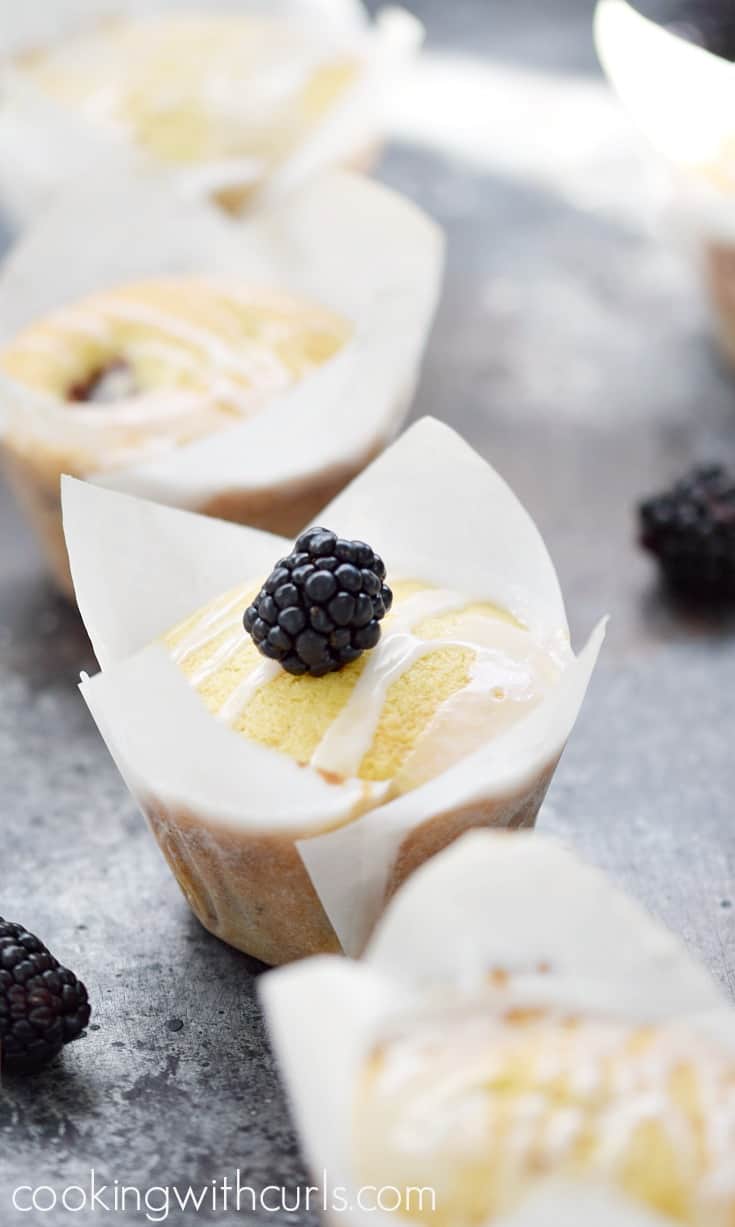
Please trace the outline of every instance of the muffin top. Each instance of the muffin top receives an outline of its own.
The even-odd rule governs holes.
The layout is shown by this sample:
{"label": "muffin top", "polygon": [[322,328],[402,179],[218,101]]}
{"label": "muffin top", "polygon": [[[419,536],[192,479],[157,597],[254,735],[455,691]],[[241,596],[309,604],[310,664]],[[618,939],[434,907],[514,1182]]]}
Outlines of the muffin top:
{"label": "muffin top", "polygon": [[[128,428],[119,441],[121,447],[157,446],[157,437],[180,444],[256,413],[274,396],[332,357],[350,337],[351,326],[345,319],[315,304],[282,294],[198,277],[170,277],[130,284],[95,295],[62,308],[22,331],[0,354],[0,372],[34,392],[63,403],[70,412],[64,421],[104,431],[106,427]],[[93,459],[104,466],[112,457],[104,454]]]}
{"label": "muffin top", "polygon": [[136,19],[109,20],[60,40],[56,45],[23,54],[15,63],[43,92],[80,114],[97,126],[129,137],[160,160],[176,164],[247,157],[268,163],[290,149],[337,99],[356,77],[357,59],[314,42],[318,33],[280,20],[202,11]]}
{"label": "muffin top", "polygon": [[382,622],[378,645],[326,676],[293,676],[276,661],[264,659],[243,629],[243,615],[259,588],[248,584],[214,601],[165,636],[170,655],[213,714],[243,736],[312,766],[332,780],[358,779],[385,782],[396,796],[426,781],[527,716],[555,684],[571,651],[543,644],[503,610],[415,580],[390,579],[394,603]]}
{"label": "muffin top", "polygon": [[599,1180],[675,1221],[702,1227],[726,1227],[735,1217],[735,1058],[712,1049],[703,1039],[671,1026],[644,1026],[611,1019],[560,1015],[539,1010],[511,1010],[501,1013],[478,1006],[407,1023],[377,1045],[362,1070],[354,1110],[354,1146],[359,1182],[402,1189],[429,1187],[435,1189],[435,1212],[405,1203],[407,1217],[449,1227],[485,1224],[512,1208],[542,1179]]}

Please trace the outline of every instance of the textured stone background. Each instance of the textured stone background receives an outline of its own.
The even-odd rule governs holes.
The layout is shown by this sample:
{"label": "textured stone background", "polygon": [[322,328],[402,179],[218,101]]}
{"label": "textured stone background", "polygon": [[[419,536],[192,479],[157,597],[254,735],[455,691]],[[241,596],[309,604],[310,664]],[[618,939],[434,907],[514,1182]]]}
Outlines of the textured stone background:
{"label": "textured stone background", "polygon": [[[602,611],[611,612],[610,635],[580,721],[552,788],[540,822],[604,868],[678,932],[731,993],[735,990],[735,829],[733,818],[734,622],[685,620],[668,606],[634,540],[632,506],[695,458],[735,457],[735,398],[731,381],[712,349],[692,261],[656,234],[657,185],[644,150],[599,76],[591,42],[589,0],[407,0],[429,27],[428,57],[422,71],[396,100],[394,133],[380,176],[419,201],[446,226],[449,241],[447,285],[414,411],[448,419],[497,465],[538,519],[558,566],[578,643]],[[102,1180],[150,1184],[207,1181],[240,1167],[249,1183],[294,1185],[305,1178],[255,999],[257,966],[205,934],[189,914],[74,689],[78,672],[94,665],[77,615],[47,591],[31,541],[5,490],[0,486],[0,912],[35,929],[88,981],[97,1027],[43,1075],[0,1088],[0,1223],[29,1221],[9,1211],[9,1191],[19,1183],[83,1184],[92,1165]],[[41,1218],[50,1225],[69,1221],[64,1213]],[[261,1221],[314,1221],[284,1214]],[[481,550],[483,524],[473,526]]]}

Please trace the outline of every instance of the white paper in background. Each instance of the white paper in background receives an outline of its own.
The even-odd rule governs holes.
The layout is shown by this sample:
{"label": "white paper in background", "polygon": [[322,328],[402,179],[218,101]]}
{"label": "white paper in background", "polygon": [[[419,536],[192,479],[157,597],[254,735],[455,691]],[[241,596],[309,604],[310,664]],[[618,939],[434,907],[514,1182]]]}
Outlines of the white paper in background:
{"label": "white paper in background", "polygon": [[[360,964],[327,955],[268,973],[259,984],[271,1037],[307,1160],[316,1179],[326,1170],[331,1188],[340,1184],[355,1192],[357,1182],[351,1150],[354,1093],[357,1077],[370,1050],[397,1018],[407,1018],[456,993],[458,1004],[482,993],[489,1006],[522,1003],[607,1013],[636,1022],[678,1022],[735,1049],[735,1014],[705,970],[689,955],[681,943],[623,895],[602,873],[586,866],[546,836],[471,831],[415,872],[390,903]],[[515,1213],[493,1221],[493,1227],[649,1227],[665,1221],[590,1181],[579,1187],[551,1182],[537,1187]],[[333,1216],[348,1227],[388,1226],[391,1217],[355,1211]],[[487,987],[488,968],[508,971],[508,985],[494,994]],[[544,975],[537,972],[540,963],[549,966]]]}
{"label": "white paper in background", "polygon": [[[299,810],[302,822],[295,822],[299,782],[318,772],[299,767],[297,777],[283,770],[284,756],[249,742],[210,717],[182,674],[160,647],[149,650],[145,663],[156,683],[139,684],[142,641],[162,635],[179,619],[239,580],[258,582],[284,550],[265,534],[128,500],[89,484],[65,481],[63,498],[67,544],[79,607],[104,671],[82,687],[114,758],[126,761],[126,779],[137,781],[133,792],[167,800],[246,829],[325,830],[316,806]],[[494,603],[526,619],[536,635],[554,644],[566,636],[566,619],[555,573],[536,528],[507,486],[454,431],[430,418],[421,420],[360,475],[320,518],[343,534],[361,533],[384,557],[390,577],[423,579]],[[579,658],[572,658],[550,696],[524,721],[417,790],[370,811],[365,819],[300,843],[299,850],[322,903],[348,953],[360,949],[382,904],[382,896],[398,844],[407,832],[430,817],[474,800],[500,797],[540,775],[555,762],[578,714],[603,636],[600,625]],[[332,785],[327,824],[354,813],[355,797],[349,785]],[[249,782],[255,771],[275,777],[266,806],[253,793]],[[479,553],[467,522],[484,524],[484,548]],[[206,788],[198,762],[214,762]],[[144,615],[139,611],[140,583],[147,574]]]}
{"label": "white paper in background", "polygon": [[[366,963],[399,980],[409,965],[411,983],[421,989],[446,980],[459,986],[480,983],[489,968],[501,968],[511,976],[513,1002],[539,1002],[551,990],[553,1002],[571,1010],[590,1010],[657,1021],[723,1007],[725,999],[703,966],[685,951],[680,941],[608,880],[600,870],[585,864],[548,836],[523,834],[486,838],[487,832],[471,832],[420,868],[399,892],[377,925],[364,954]],[[540,975],[539,966],[551,968]]]}
{"label": "white paper in background", "polygon": [[390,93],[423,41],[423,26],[410,13],[396,7],[386,8],[372,23],[359,0],[215,0],[204,5],[201,0],[58,0],[53,3],[15,5],[12,18],[6,17],[0,35],[0,96],[0,201],[20,224],[39,210],[55,190],[82,177],[93,177],[117,167],[130,173],[160,164],[122,135],[106,133],[43,94],[28,77],[15,70],[8,59],[25,48],[42,46],[103,18],[116,15],[147,16],[184,11],[220,11],[286,20],[304,33],[303,67],[314,65],[337,52],[355,55],[362,65],[353,84],[346,88],[303,142],[265,174],[265,166],[251,157],[201,163],[170,169],[166,175],[174,188],[185,195],[199,196],[246,181],[258,186],[250,204],[257,209],[261,189],[264,202],[298,185],[306,176],[337,162],[360,154],[380,140]]}
{"label": "white paper in background", "polygon": [[92,23],[121,15],[138,18],[166,13],[216,11],[232,14],[248,14],[293,20],[311,27],[323,27],[327,39],[339,34],[349,35],[367,25],[367,13],[360,0],[215,0],[205,4],[202,0],[55,0],[51,5],[19,4],[12,21],[5,21],[0,32],[0,54],[5,57],[86,28]]}
{"label": "white paper in background", "polygon": [[[9,340],[18,329],[64,303],[117,284],[160,275],[200,275],[293,293],[339,312],[353,323],[354,335],[334,358],[268,403],[260,413],[238,425],[96,478],[110,487],[178,506],[196,507],[224,490],[255,491],[307,481],[361,461],[393,435],[408,408],[440,288],[443,259],[442,232],[421,210],[397,194],[359,176],[336,170],[314,179],[271,211],[237,224],[198,202],[178,203],[158,180],[109,180],[63,194],[11,252],[0,272],[0,340]],[[40,396],[0,375],[0,403],[14,404],[34,421],[34,429],[64,439],[73,431],[67,406]]]}
{"label": "white paper in background", "polygon": [[98,497],[91,485],[66,476],[61,482],[65,534],[73,549],[72,563],[79,609],[102,670],[142,650],[212,599],[243,582],[243,567],[257,576],[268,574],[273,564],[291,545],[284,538],[247,527],[216,520],[216,533],[211,531],[209,518],[109,491]]}
{"label": "white paper in background", "polygon": [[[735,236],[735,65],[642,16],[626,0],[599,0],[595,16],[595,39],[599,58],[614,88],[645,137],[667,161],[675,176],[675,197],[667,212],[668,224],[682,233],[701,230]],[[715,177],[720,181],[721,190],[716,186]]]}
{"label": "white paper in background", "polygon": [[728,137],[735,135],[735,65],[668,30],[638,13],[626,0],[599,0],[595,19],[595,32],[597,47],[603,66],[624,103],[651,143],[672,162],[696,166],[710,161],[718,154]]}

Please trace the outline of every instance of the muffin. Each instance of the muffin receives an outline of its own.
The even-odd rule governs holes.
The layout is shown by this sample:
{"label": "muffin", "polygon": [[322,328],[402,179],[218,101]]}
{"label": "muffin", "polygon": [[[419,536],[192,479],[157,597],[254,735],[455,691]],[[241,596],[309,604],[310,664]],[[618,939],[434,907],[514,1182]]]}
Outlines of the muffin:
{"label": "muffin", "polygon": [[[568,643],[544,644],[507,612],[486,603],[473,602],[455,592],[401,579],[391,582],[391,604],[376,647],[323,676],[289,672],[275,660],[263,662],[262,646],[243,633],[243,616],[260,586],[246,585],[212,602],[164,637],[171,656],[212,713],[244,737],[274,749],[341,780],[356,779],[386,784],[386,796],[399,796],[428,781],[493,736],[501,735],[532,712],[552,690],[573,657]],[[359,630],[350,623],[340,632],[342,605],[356,616],[364,571],[331,555],[306,565],[312,585],[321,580],[331,588],[327,603],[305,608],[302,602],[274,611],[271,639],[295,621],[293,645],[310,626],[326,624],[328,640],[351,634],[353,645]],[[337,555],[354,556],[354,545],[331,534]],[[276,605],[289,580],[274,593]]]}
{"label": "muffin", "polygon": [[[143,505],[76,483],[65,483],[65,524],[77,599],[103,670],[81,690],[195,913],[212,932],[268,963],[278,963],[320,951],[361,949],[386,901],[417,865],[471,826],[531,827],[583,698],[601,641],[601,627],[578,658],[572,653],[556,576],[534,525],[499,477],[448,428],[424,419],[395,444],[320,515],[321,524],[290,542]],[[147,613],[127,608],[138,575],[147,573],[155,556],[158,571]],[[468,508],[486,524],[483,552],[476,556],[464,530]]]}
{"label": "muffin", "polygon": [[[328,1222],[366,1223],[372,1204],[359,1209],[358,1189],[386,1192],[377,1207],[404,1222],[470,1227],[537,1222],[531,1207],[544,1206],[547,1223],[599,1223],[612,1205],[611,1223],[684,1223],[700,1227],[726,1227],[735,1213],[735,1016],[711,981],[678,944],[601,877],[543,838],[473,832],[419,871],[390,905],[360,966],[322,958],[267,976],[261,990],[272,1035],[310,1164],[315,1173],[330,1173],[323,1204]],[[349,1209],[335,1214],[332,1190],[339,1189]]]}
{"label": "muffin", "polygon": [[[50,571],[61,588],[72,594],[61,521],[59,485],[62,472],[80,476],[111,471],[159,455],[251,419],[274,398],[334,356],[350,338],[350,321],[313,303],[225,282],[183,277],[136,283],[86,298],[57,311],[25,329],[0,352],[0,373],[58,409],[57,429],[39,434],[33,412],[11,414],[3,444],[8,473],[43,546]],[[227,502],[228,519],[245,520],[255,511],[246,493]],[[292,505],[284,518],[295,526],[301,521],[300,510]],[[202,511],[221,511],[218,498]]]}
{"label": "muffin", "polygon": [[598,0],[595,24],[596,43],[602,64],[637,125],[658,153],[662,154],[669,179],[666,212],[667,228],[698,254],[698,265],[710,304],[716,340],[729,363],[735,363],[735,69],[723,53],[731,51],[731,23],[726,10],[698,13],[696,4],[680,6],[668,26],[651,21],[624,0]]}
{"label": "muffin", "polygon": [[[0,349],[0,390],[6,421],[2,452],[13,483],[35,529],[56,583],[69,594],[71,589],[60,518],[59,477],[64,472],[243,523],[294,534],[387,441],[406,410],[437,288],[440,260],[439,233],[410,205],[359,178],[337,174],[315,183],[265,220],[234,226],[206,207],[192,205],[171,217],[171,195],[147,185],[61,202],[11,255],[2,277],[5,343]],[[393,237],[406,244],[409,259],[426,263],[397,269],[385,246]],[[406,347],[398,353],[393,328],[403,324]],[[118,223],[125,212],[128,243],[120,245]],[[396,306],[386,314],[382,294],[396,294]],[[355,418],[344,412],[345,397],[353,396]],[[95,225],[94,234],[79,248],[83,229]]]}
{"label": "muffin", "polygon": [[621,1020],[515,1008],[505,1012],[477,1007],[456,1014],[436,1013],[383,1038],[369,1055],[356,1092],[354,1138],[359,1183],[378,1188],[434,1188],[434,1205],[404,1208],[406,1219],[449,1227],[485,1226],[516,1207],[535,1183],[550,1178],[569,1181],[599,1180],[609,1183],[631,1199],[673,1221],[704,1227],[731,1223],[735,1208],[732,1156],[735,1151],[735,1052],[719,1051],[700,1036],[672,1026],[633,1024]]}
{"label": "muffin", "polygon": [[[20,23],[5,60],[5,111],[0,120],[0,153],[12,154],[13,142],[24,136],[26,192],[39,195],[100,156],[157,167],[186,192],[209,196],[231,213],[240,213],[265,186],[269,192],[318,166],[342,161],[360,169],[371,162],[380,136],[382,98],[390,80],[422,40],[420,23],[398,10],[372,27],[356,7],[340,2],[316,13],[305,0],[290,0],[265,10],[261,5],[190,5],[159,3],[121,14],[100,1],[87,13],[85,24],[56,13]],[[48,157],[36,167],[32,154],[42,139],[52,146]],[[66,135],[67,162],[48,137]],[[24,186],[10,181],[10,197]]]}

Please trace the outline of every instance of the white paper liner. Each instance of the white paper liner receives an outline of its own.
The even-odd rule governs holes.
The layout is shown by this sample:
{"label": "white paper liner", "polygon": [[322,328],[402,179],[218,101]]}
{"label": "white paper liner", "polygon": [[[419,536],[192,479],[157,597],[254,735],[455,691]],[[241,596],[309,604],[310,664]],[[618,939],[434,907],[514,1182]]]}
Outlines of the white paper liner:
{"label": "white paper liner", "polygon": [[[720,991],[704,968],[686,952],[676,937],[652,920],[646,911],[614,886],[599,870],[588,866],[550,838],[521,833],[512,838],[474,831],[420,869],[400,892],[376,928],[365,954],[366,962],[399,979],[410,965],[410,982],[419,989],[440,981],[471,985],[491,968],[501,968],[511,974],[513,1002],[545,1001],[551,986],[553,1002],[571,1010],[590,1010],[652,1021],[713,1009],[724,1004]],[[432,912],[428,900],[442,901]],[[551,967],[551,972],[538,973],[539,965]]]}
{"label": "white paper liner", "polygon": [[347,955],[359,955],[380,912],[397,852],[409,832],[432,817],[495,797],[505,797],[532,785],[534,779],[559,757],[578,715],[604,635],[604,626],[600,624],[578,658],[569,665],[555,689],[526,719],[424,785],[338,829],[298,843],[300,855],[319,894],[323,906]]}
{"label": "white paper liner", "polygon": [[319,52],[347,51],[359,60],[361,68],[354,82],[340,96],[304,140],[262,180],[263,167],[246,158],[174,168],[166,174],[172,185],[186,195],[207,195],[212,191],[249,182],[256,186],[251,208],[295,186],[307,175],[360,153],[380,139],[390,92],[423,41],[423,26],[409,13],[396,7],[387,8],[371,24],[360,0],[219,0],[205,4],[200,0],[97,0],[82,5],[79,0],[57,0],[51,5],[30,4],[18,6],[0,34],[0,132],[0,201],[19,223],[27,220],[47,201],[51,193],[81,177],[102,176],[115,169],[131,172],[160,164],[126,138],[108,134],[45,95],[29,78],[13,68],[9,61],[17,52],[50,44],[65,34],[92,26],[96,20],[121,14],[131,17],[190,10],[205,12],[220,11],[286,20],[304,29],[312,44],[306,51],[310,59]]}
{"label": "white paper liner", "polygon": [[194,690],[175,672],[165,648],[154,645],[128,659],[123,666],[83,682],[81,690],[120,771],[134,796],[169,800],[185,805],[195,814],[212,813],[218,821],[238,826],[243,823],[244,796],[246,800],[249,829],[289,830],[345,820],[363,796],[360,782],[350,781],[337,790],[314,771],[307,771],[289,757],[247,740],[213,720]]}
{"label": "white paper liner", "polygon": [[[197,507],[223,492],[248,493],[304,483],[358,464],[393,435],[408,407],[440,286],[443,242],[439,229],[418,208],[389,190],[347,172],[328,172],[270,211],[236,225],[201,203],[178,203],[156,180],[110,181],[64,195],[11,253],[0,273],[0,342],[9,340],[20,328],[66,302],[121,283],[166,274],[203,275],[299,295],[339,312],[353,323],[354,336],[332,360],[271,401],[258,415],[223,431],[98,477],[105,485],[179,506]],[[73,438],[73,416],[66,405],[48,400],[0,375],[0,404],[12,405],[40,437]]]}
{"label": "white paper liner", "polygon": [[[617,890],[601,872],[586,866],[547,837],[474,831],[467,834],[413,874],[386,910],[361,964],[327,955],[267,974],[259,983],[270,1032],[307,1160],[316,1179],[355,1191],[357,1182],[352,1157],[353,1099],[359,1073],[371,1049],[397,1019],[452,999],[471,1001],[478,989],[486,993],[489,970],[508,971],[508,985],[497,990],[499,1007],[523,1003],[609,1014],[639,1022],[681,1022],[735,1050],[735,1014],[709,976],[675,938]],[[590,1181],[579,1187],[552,1182],[539,1186],[514,1214],[493,1221],[493,1227],[649,1227],[665,1221]],[[392,1216],[353,1211],[334,1215],[334,1222],[366,1227],[369,1221],[386,1227]]]}
{"label": "white paper liner", "polygon": [[[328,785],[329,803],[320,823],[316,815],[326,796],[320,776],[301,797],[313,768],[297,768],[282,755],[247,741],[209,715],[181,673],[161,647],[144,647],[178,620],[239,581],[259,580],[287,544],[261,533],[133,500],[88,484],[65,479],[63,493],[65,528],[77,600],[103,671],[81,688],[115,759],[137,798],[154,796],[246,831],[321,831],[354,813],[355,784]],[[553,568],[537,530],[506,485],[449,427],[425,418],[375,461],[319,518],[346,533],[359,532],[384,556],[389,576],[433,580],[526,617],[536,633],[554,643],[567,634],[563,604]],[[579,710],[604,632],[600,625],[582,653],[563,672],[551,695],[524,721],[412,793],[372,810],[365,820],[301,842],[298,848],[315,888],[346,952],[360,950],[382,906],[382,896],[400,838],[431,816],[476,799],[493,800],[554,766]],[[477,552],[471,522],[483,525],[483,549]]]}
{"label": "white paper liner", "polygon": [[[595,40],[600,60],[617,93],[646,138],[667,161],[675,174],[673,198],[667,212],[668,224],[681,233],[703,232],[735,238],[735,65],[642,16],[625,0],[599,0],[595,17]],[[730,190],[724,190],[729,179]]]}

